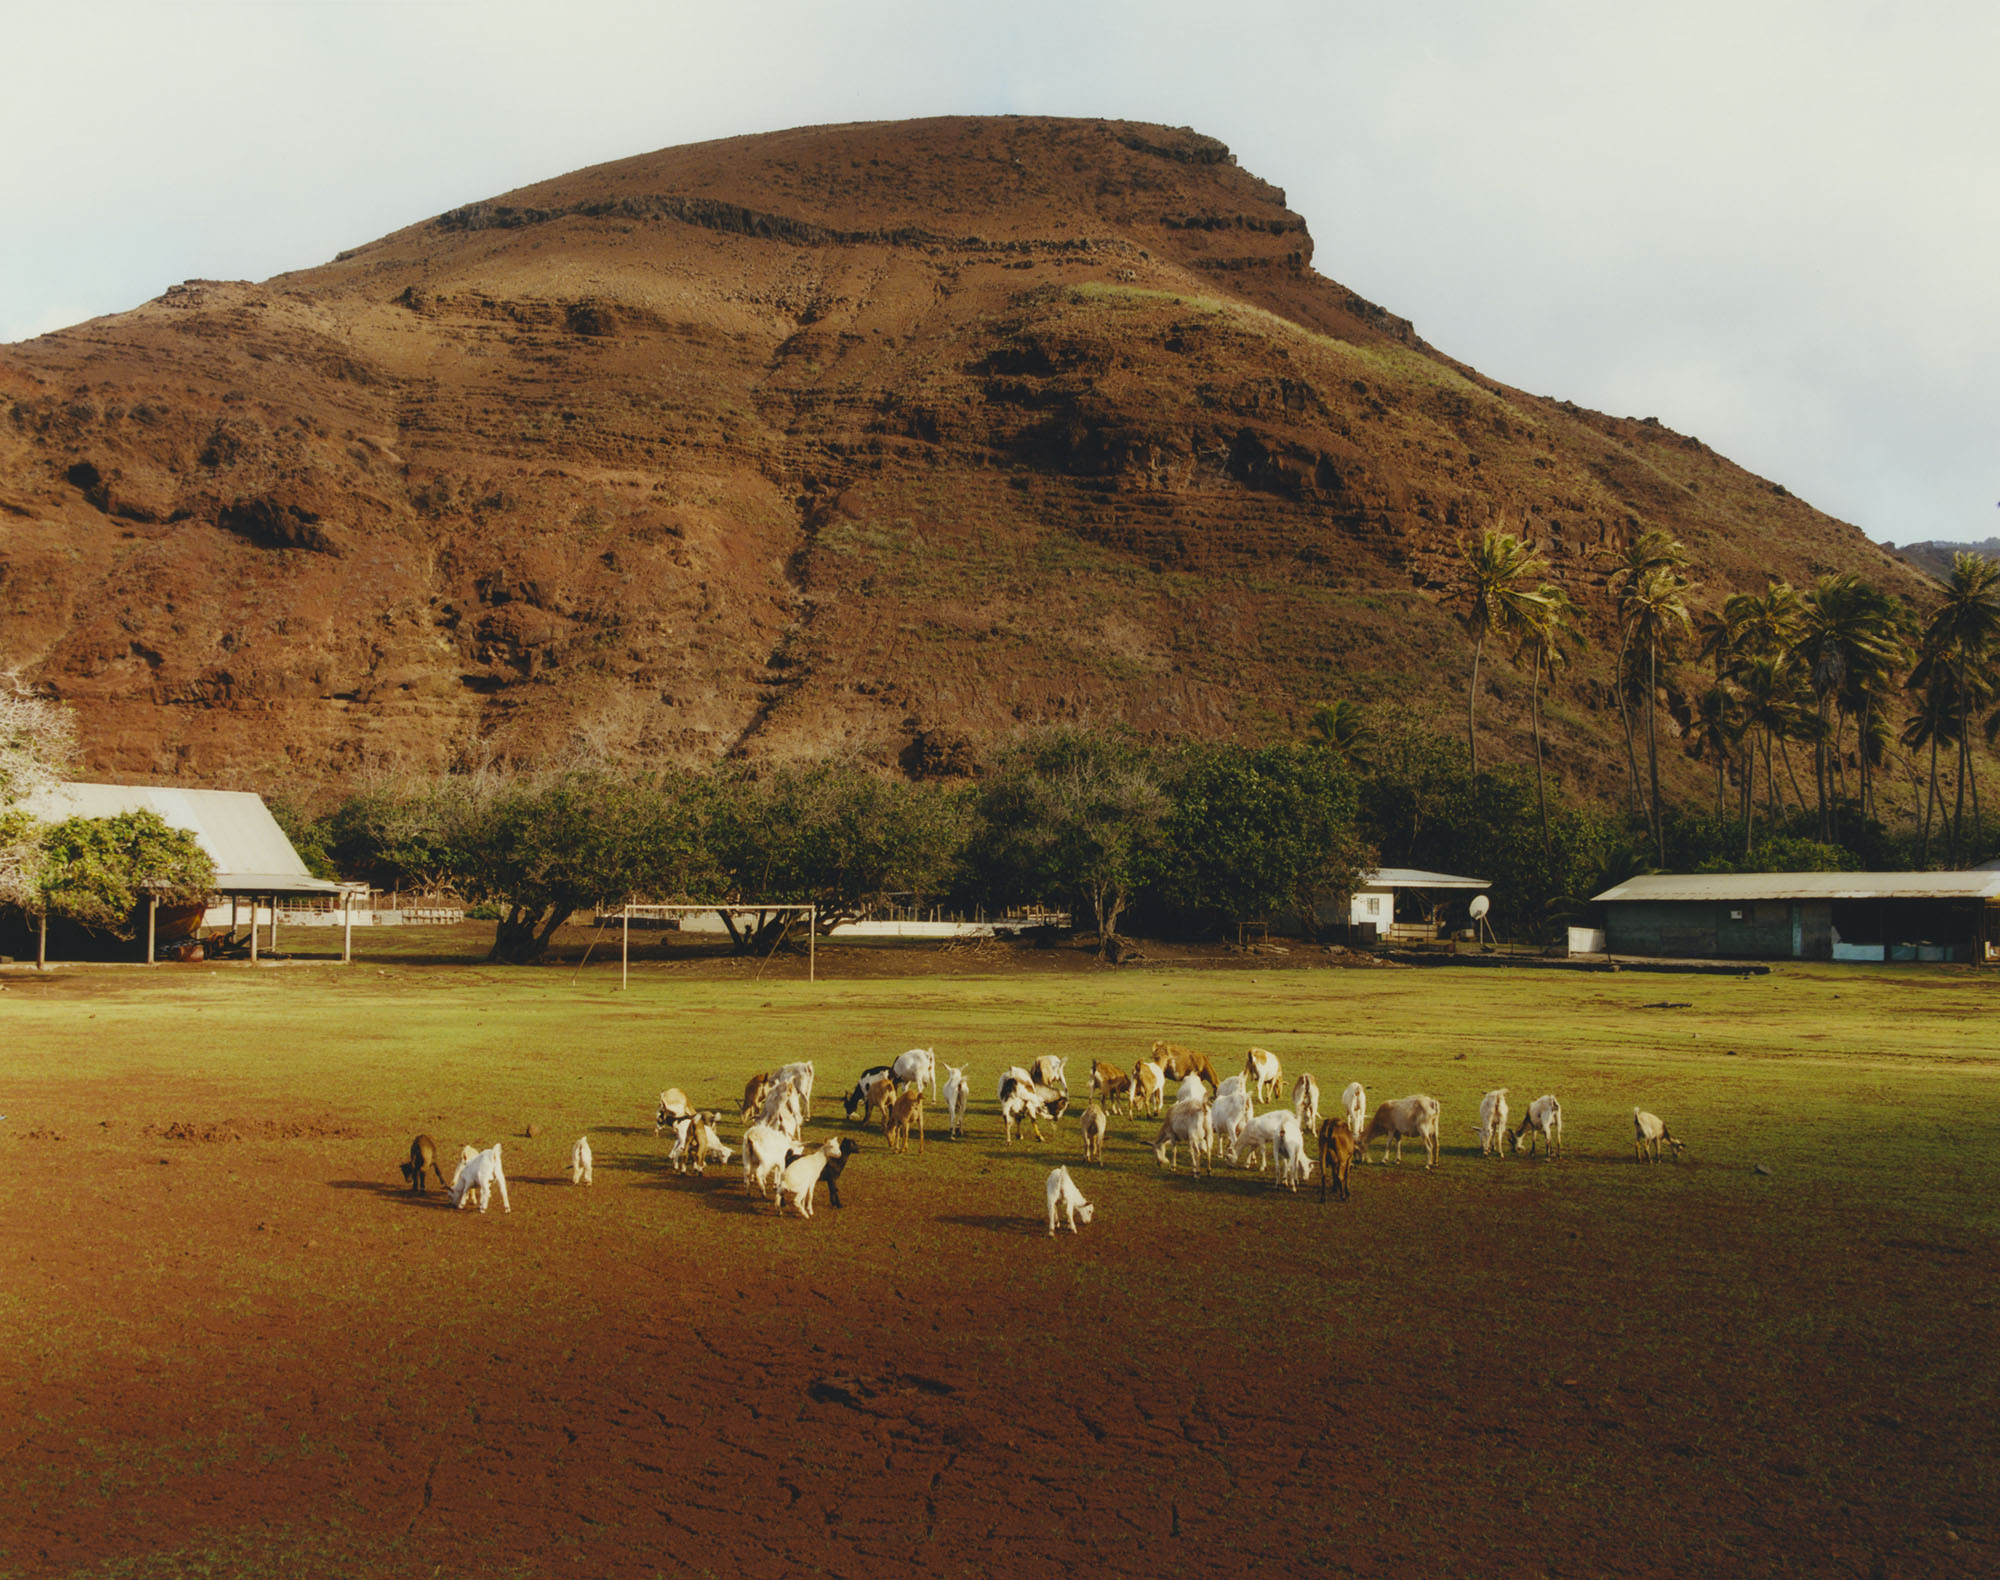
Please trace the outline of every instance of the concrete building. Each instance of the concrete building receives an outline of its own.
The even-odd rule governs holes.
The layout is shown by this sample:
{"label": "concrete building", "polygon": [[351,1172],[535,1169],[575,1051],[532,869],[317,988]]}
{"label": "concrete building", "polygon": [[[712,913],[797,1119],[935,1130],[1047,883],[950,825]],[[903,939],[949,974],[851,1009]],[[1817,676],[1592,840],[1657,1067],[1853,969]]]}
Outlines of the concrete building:
{"label": "concrete building", "polygon": [[1632,878],[1594,897],[1603,914],[1606,948],[1614,955],[1907,962],[1983,962],[2000,960],[2000,870],[1960,872],[1874,872],[1651,875]]}

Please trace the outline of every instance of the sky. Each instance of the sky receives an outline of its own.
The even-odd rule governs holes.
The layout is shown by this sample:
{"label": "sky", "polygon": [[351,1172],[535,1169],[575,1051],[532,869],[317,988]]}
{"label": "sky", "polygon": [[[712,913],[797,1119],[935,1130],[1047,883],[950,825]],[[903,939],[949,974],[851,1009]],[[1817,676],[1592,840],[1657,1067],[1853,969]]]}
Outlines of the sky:
{"label": "sky", "polygon": [[1619,415],[1657,417],[1882,541],[1979,540],[2000,532],[2000,5],[1993,0],[1481,0],[1017,1],[817,0],[0,0],[10,71],[0,107],[0,344],[136,305],[186,277],[265,279],[449,208],[573,169],[676,144],[808,124],[968,113],[1104,116],[1192,126],[1228,143],[1242,165],[1282,188],[1315,236],[1317,269],[1405,318],[1433,345],[1507,383]]}

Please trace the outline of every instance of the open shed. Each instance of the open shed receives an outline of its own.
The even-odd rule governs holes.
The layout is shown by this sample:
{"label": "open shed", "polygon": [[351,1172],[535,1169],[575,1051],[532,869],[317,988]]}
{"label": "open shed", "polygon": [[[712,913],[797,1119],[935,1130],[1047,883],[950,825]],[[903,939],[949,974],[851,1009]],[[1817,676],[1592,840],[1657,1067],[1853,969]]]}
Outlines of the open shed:
{"label": "open shed", "polygon": [[[260,796],[252,792],[68,782],[26,798],[21,808],[45,823],[78,817],[107,818],[139,811],[152,811],[171,827],[191,833],[218,869],[211,893],[236,907],[245,904],[250,921],[248,943],[252,960],[260,955],[260,907],[268,907],[271,948],[277,943],[277,899],[307,896],[337,898],[351,887],[312,876]],[[149,961],[156,943],[190,935],[201,923],[206,905],[174,911],[154,907],[146,917]]]}
{"label": "open shed", "polygon": [[1375,938],[1392,942],[1415,942],[1437,939],[1455,922],[1465,926],[1470,917],[1461,919],[1462,910],[1475,895],[1491,888],[1490,880],[1405,868],[1381,868],[1367,872],[1349,900],[1347,921],[1351,931],[1373,927]]}
{"label": "open shed", "polygon": [[1594,898],[1604,915],[1607,947],[1612,954],[1857,961],[1985,962],[2000,959],[2000,870],[1963,872],[1873,872],[1652,875],[1631,878]]}

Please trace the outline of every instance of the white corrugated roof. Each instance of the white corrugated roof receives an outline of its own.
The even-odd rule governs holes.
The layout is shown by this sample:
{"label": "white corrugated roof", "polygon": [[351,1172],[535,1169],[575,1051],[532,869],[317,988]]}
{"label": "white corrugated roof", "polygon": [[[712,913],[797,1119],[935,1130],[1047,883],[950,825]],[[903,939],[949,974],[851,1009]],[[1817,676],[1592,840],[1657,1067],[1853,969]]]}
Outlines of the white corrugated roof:
{"label": "white corrugated roof", "polygon": [[1425,870],[1392,867],[1376,869],[1363,876],[1360,889],[1464,889],[1481,890],[1492,887],[1489,880],[1431,872]]}
{"label": "white corrugated roof", "polygon": [[1649,901],[1869,900],[1873,899],[1982,900],[2000,899],[2000,871],[1951,871],[1943,872],[1840,872],[1650,875],[1631,878],[1596,896],[1594,902]]}
{"label": "white corrugated roof", "polygon": [[216,893],[338,893],[341,885],[312,877],[259,795],[247,792],[69,782],[22,799],[21,808],[39,819],[52,822],[74,817],[105,818],[136,811],[153,811],[172,827],[188,831],[217,864]]}

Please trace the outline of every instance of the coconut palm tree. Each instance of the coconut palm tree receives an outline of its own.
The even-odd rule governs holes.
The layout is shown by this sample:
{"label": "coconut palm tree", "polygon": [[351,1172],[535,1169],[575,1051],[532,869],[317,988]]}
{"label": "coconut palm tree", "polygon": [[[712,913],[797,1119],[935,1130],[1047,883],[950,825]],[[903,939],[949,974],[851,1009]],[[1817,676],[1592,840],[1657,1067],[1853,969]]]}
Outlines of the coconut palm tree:
{"label": "coconut palm tree", "polygon": [[1337,699],[1314,708],[1308,727],[1313,739],[1339,759],[1360,766],[1367,766],[1377,733],[1359,706],[1348,699]]}
{"label": "coconut palm tree", "polygon": [[1531,713],[1534,735],[1537,791],[1542,841],[1546,862],[1553,862],[1546,801],[1542,721],[1542,676],[1545,668],[1551,677],[1585,642],[1579,607],[1559,585],[1544,582],[1536,591],[1534,603],[1526,613],[1521,645],[1530,655],[1532,667]]}
{"label": "coconut palm tree", "polygon": [[1484,645],[1490,636],[1499,635],[1503,641],[1517,641],[1531,624],[1539,595],[1530,584],[1547,566],[1533,544],[1509,534],[1490,529],[1462,546],[1459,594],[1464,601],[1460,622],[1473,643],[1473,664],[1468,696],[1468,744],[1473,781],[1477,782],[1476,707],[1479,671]]}
{"label": "coconut palm tree", "polygon": [[[1638,585],[1657,572],[1680,572],[1690,560],[1683,545],[1663,531],[1651,529],[1638,535],[1622,552],[1609,578],[1618,606],[1620,645],[1614,670],[1614,693],[1618,701],[1627,754],[1633,813],[1645,812],[1638,768],[1629,693],[1633,678],[1628,674],[1628,660],[1634,648],[1631,600]],[[1657,823],[1656,816],[1649,815],[1649,823]]]}
{"label": "coconut palm tree", "polygon": [[1812,590],[1801,597],[1794,646],[1815,698],[1817,715],[1814,764],[1820,840],[1830,843],[1838,837],[1834,780],[1841,721],[1833,718],[1833,709],[1863,677],[1894,670],[1901,654],[1894,601],[1850,571],[1820,576]]}
{"label": "coconut palm tree", "polygon": [[1691,629],[1691,616],[1683,597],[1692,585],[1675,567],[1660,564],[1642,575],[1626,591],[1624,599],[1625,621],[1632,645],[1646,653],[1646,718],[1651,827],[1659,862],[1665,864],[1664,833],[1658,772],[1657,727],[1658,664],[1662,650],[1671,654],[1674,644]]}
{"label": "coconut palm tree", "polygon": [[1938,754],[1941,743],[1955,747],[1960,715],[1954,672],[1947,658],[1927,640],[1922,644],[1906,684],[1916,701],[1899,734],[1902,745],[1912,752],[1928,750],[1928,766],[1925,780],[1920,863],[1928,867],[1935,813],[1940,801],[1938,778]]}
{"label": "coconut palm tree", "polygon": [[1740,659],[1731,676],[1739,690],[1746,733],[1751,737],[1750,772],[1746,777],[1744,850],[1747,859],[1754,840],[1754,774],[1756,758],[1755,736],[1761,732],[1765,770],[1767,814],[1774,829],[1781,817],[1781,797],[1775,776],[1774,745],[1796,730],[1802,711],[1796,674],[1788,658],[1782,655],[1761,654]]}
{"label": "coconut palm tree", "polygon": [[1972,786],[1975,838],[1980,824],[1977,782],[1972,756],[1970,722],[1986,680],[1983,670],[2000,636],[2000,564],[1979,553],[1961,552],[1955,555],[1944,598],[1925,626],[1925,641],[1953,670],[1959,716],[1956,730],[1959,776],[1949,855],[1956,864],[1961,844],[1964,799],[1968,779]]}

